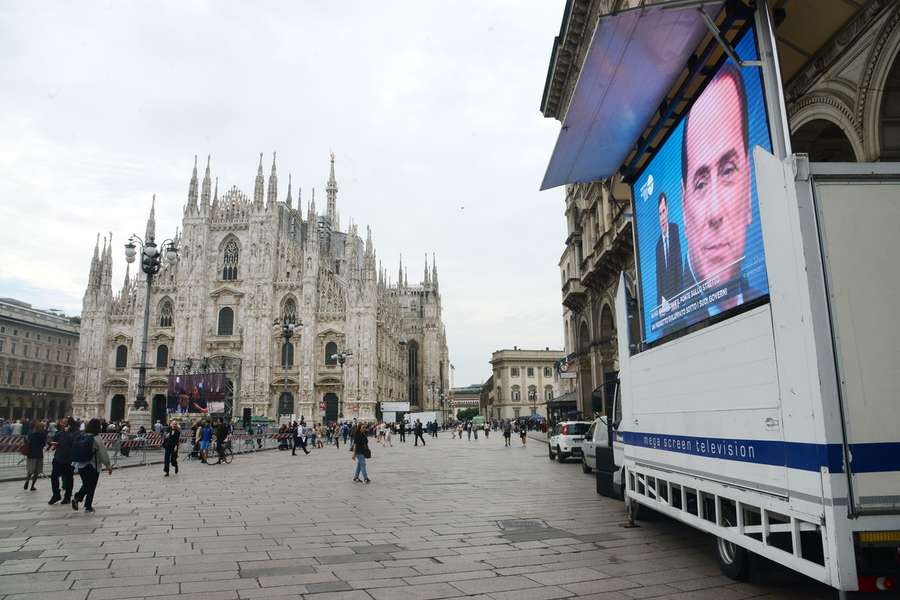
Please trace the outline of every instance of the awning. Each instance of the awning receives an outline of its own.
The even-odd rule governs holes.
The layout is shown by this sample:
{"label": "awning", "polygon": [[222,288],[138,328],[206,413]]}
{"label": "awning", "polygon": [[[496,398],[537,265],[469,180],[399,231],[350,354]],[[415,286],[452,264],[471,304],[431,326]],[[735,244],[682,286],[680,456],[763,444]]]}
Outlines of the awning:
{"label": "awning", "polygon": [[541,186],[542,190],[569,183],[582,183],[607,178],[616,172],[684,68],[690,56],[708,32],[697,6],[702,5],[705,12],[714,20],[721,10],[723,2],[698,0],[694,2],[665,3],[608,15],[600,19],[593,36],[562,127]]}

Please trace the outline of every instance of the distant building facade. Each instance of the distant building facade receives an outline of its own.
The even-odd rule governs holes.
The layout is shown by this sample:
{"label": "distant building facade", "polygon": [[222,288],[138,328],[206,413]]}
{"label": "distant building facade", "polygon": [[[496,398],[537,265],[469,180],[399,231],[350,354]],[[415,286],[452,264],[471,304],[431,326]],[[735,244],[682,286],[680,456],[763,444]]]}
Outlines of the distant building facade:
{"label": "distant building facade", "polygon": [[[793,152],[809,154],[812,161],[827,162],[900,161],[900,4],[894,0],[877,0],[849,3],[842,0],[824,0],[816,3],[770,2],[776,26],[776,36]],[[586,415],[609,411],[618,370],[618,355],[615,305],[619,276],[623,271],[630,296],[637,297],[632,228],[631,190],[618,173],[609,179],[565,186],[565,214],[568,235],[558,264],[561,278],[565,351],[576,356],[576,409]],[[542,115],[564,122],[598,19],[612,12],[665,1],[661,0],[567,0],[558,36],[554,39],[541,104]],[[636,320],[629,335],[633,343],[641,338]]]}
{"label": "distant building facade", "polygon": [[30,304],[9,298],[0,298],[0,418],[11,419],[29,418],[36,419],[56,419],[71,413],[74,372],[79,346],[79,326],[77,318],[67,317],[59,312],[35,309]]}
{"label": "distant building facade", "polygon": [[491,419],[513,419],[531,416],[534,412],[546,418],[546,404],[558,394],[560,388],[554,367],[557,361],[564,357],[565,353],[560,350],[528,350],[516,348],[496,350],[491,356],[492,375],[489,381],[494,394],[488,393],[484,401],[484,417]]}
{"label": "distant building facade", "polygon": [[[460,410],[474,408],[480,408],[480,401],[483,385],[481,384],[475,384],[469,386],[451,389],[450,394],[450,402],[451,414],[454,418]],[[479,409],[479,414],[482,414]]]}
{"label": "distant building facade", "polygon": [[[393,283],[377,261],[370,232],[362,239],[355,224],[342,231],[337,206],[338,189],[332,154],[324,214],[317,213],[314,190],[304,215],[299,196],[295,207],[290,180],[285,198],[280,200],[274,157],[266,188],[261,157],[252,198],[234,187],[220,197],[208,167],[200,184],[195,160],[180,231],[173,239],[179,250],[178,263],[163,266],[151,287],[146,397],[154,420],[166,418],[167,380],[174,359],[180,365],[204,361],[212,371],[226,364],[226,406],[230,401],[233,417],[297,415],[313,423],[340,419],[374,419],[380,401],[408,401],[417,409],[434,410],[436,403],[426,390],[433,380],[442,390],[449,389],[448,354],[436,263],[426,261],[422,281],[411,285],[402,263]],[[113,255],[112,242],[102,248],[97,241],[83,301],[82,330],[73,412],[82,417],[102,416],[110,420],[127,418],[136,394],[146,288],[145,274],[127,275],[119,291],[114,294],[111,279]],[[286,342],[276,321],[302,323],[302,327]],[[148,219],[145,238],[156,238],[155,206]],[[354,354],[343,365],[333,356],[343,350]]]}

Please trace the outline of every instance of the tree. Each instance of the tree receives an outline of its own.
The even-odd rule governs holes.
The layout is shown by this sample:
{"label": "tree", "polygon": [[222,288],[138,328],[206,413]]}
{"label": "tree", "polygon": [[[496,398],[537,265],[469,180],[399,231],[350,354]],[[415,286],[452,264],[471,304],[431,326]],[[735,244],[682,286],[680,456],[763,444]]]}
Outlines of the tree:
{"label": "tree", "polygon": [[475,407],[460,409],[457,413],[457,418],[462,421],[469,420],[474,417],[479,415],[479,408]]}

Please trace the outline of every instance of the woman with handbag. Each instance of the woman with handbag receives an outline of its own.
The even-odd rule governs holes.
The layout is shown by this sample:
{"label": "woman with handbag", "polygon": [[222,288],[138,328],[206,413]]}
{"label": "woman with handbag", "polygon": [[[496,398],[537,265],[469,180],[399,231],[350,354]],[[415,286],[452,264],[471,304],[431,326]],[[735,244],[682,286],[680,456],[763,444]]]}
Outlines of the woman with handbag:
{"label": "woman with handbag", "polygon": [[356,469],[353,482],[361,482],[360,475],[363,477],[362,481],[369,485],[370,480],[367,474],[366,463],[366,459],[371,458],[371,452],[368,445],[368,437],[364,425],[360,423],[355,428],[351,450],[353,459],[356,460]]}

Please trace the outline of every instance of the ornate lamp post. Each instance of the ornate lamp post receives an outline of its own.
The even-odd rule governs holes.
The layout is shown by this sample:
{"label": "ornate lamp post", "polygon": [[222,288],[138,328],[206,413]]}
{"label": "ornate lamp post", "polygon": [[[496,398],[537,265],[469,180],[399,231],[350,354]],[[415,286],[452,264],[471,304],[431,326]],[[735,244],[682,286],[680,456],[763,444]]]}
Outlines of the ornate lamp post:
{"label": "ornate lamp post", "polygon": [[341,351],[331,355],[331,358],[337,360],[341,368],[341,376],[342,386],[341,395],[339,399],[339,419],[343,419],[343,409],[342,411],[345,388],[344,377],[344,365],[347,360],[353,356],[352,351]]}
{"label": "ornate lamp post", "polygon": [[[290,366],[288,362],[288,344],[291,338],[302,326],[302,321],[294,322],[293,316],[288,316],[283,319],[274,319],[273,326],[276,330],[280,328],[280,332],[283,339],[281,351],[282,355],[282,369],[286,372]],[[287,374],[283,373],[284,387],[283,395],[288,393]],[[278,412],[280,417],[281,404],[279,400]]]}
{"label": "ornate lamp post", "polygon": [[150,301],[153,276],[159,272],[163,256],[168,264],[173,265],[178,261],[178,250],[173,240],[169,239],[162,242],[162,256],[153,238],[149,236],[147,240],[143,240],[133,233],[125,247],[125,256],[128,263],[133,263],[138,253],[140,253],[141,261],[141,269],[146,275],[146,294],[144,307],[142,340],[137,394],[133,408],[143,410],[148,407],[145,397],[146,371],[146,354],[148,337]]}

